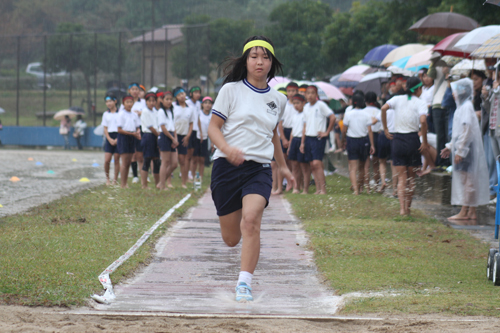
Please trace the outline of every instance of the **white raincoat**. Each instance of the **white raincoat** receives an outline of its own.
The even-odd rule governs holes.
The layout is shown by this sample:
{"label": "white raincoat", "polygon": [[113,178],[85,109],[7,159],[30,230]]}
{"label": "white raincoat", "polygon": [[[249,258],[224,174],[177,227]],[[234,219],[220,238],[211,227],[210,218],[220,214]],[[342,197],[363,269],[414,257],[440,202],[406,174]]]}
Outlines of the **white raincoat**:
{"label": "white raincoat", "polygon": [[[452,205],[470,206],[475,207],[489,203],[489,187],[488,172],[479,123],[475,113],[472,102],[473,96],[473,85],[472,80],[465,78],[450,84],[456,102],[457,108],[454,115],[451,141],[446,146],[451,150],[451,160],[453,164],[451,201]],[[459,155],[463,159],[459,164],[455,163],[455,155]]]}

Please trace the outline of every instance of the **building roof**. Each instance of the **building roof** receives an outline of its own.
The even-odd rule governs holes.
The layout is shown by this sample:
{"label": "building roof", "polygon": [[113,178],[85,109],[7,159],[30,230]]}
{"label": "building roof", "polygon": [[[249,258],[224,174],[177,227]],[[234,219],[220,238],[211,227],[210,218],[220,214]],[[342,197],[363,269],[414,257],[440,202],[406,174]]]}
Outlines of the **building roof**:
{"label": "building roof", "polygon": [[[160,28],[154,30],[154,42],[165,42],[165,39],[172,44],[176,44],[182,42],[183,38],[183,34],[181,28],[184,26],[181,24],[176,24],[174,25],[165,25]],[[150,30],[143,35],[140,35],[127,41],[132,44],[137,43],[148,42],[152,42],[152,34]]]}

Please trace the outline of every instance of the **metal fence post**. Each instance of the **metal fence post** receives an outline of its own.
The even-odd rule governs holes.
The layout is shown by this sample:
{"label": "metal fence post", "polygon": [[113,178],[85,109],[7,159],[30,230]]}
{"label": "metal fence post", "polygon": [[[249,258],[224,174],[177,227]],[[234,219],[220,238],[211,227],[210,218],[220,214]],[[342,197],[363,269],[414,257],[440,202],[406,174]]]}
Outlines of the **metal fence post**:
{"label": "metal fence post", "polygon": [[95,48],[94,57],[94,99],[93,104],[90,104],[90,100],[89,102],[88,100],[89,108],[92,107],[93,115],[93,125],[96,126],[96,115],[97,97],[96,93],[97,85],[97,39],[97,33],[94,33],[94,50]]}
{"label": "metal fence post", "polygon": [[19,109],[20,89],[20,49],[21,37],[17,35],[17,54],[16,75],[16,122],[16,126],[19,126]]}
{"label": "metal fence post", "polygon": [[[119,32],[118,41],[118,49],[119,47],[118,54],[118,81],[120,92],[121,90],[121,81],[122,63],[122,53],[121,40],[122,32]],[[117,97],[119,97],[118,95]]]}
{"label": "metal fence post", "polygon": [[154,72],[155,54],[155,39],[154,32],[155,22],[154,17],[155,17],[154,13],[155,5],[154,7],[155,1],[153,0],[152,3],[152,21],[151,40],[151,69],[150,74],[151,72],[150,83],[150,87],[154,87]]}
{"label": "metal fence post", "polygon": [[146,59],[145,44],[145,35],[146,31],[144,30],[143,29],[142,42],[142,73],[141,71],[142,76],[142,80],[141,84],[144,84],[145,82],[146,63]]}
{"label": "metal fence post", "polygon": [[72,105],[72,79],[73,61],[73,34],[70,34],[70,50],[69,55],[70,59],[69,78],[69,107],[73,106]]}
{"label": "metal fence post", "polygon": [[168,44],[167,46],[168,40],[168,28],[165,28],[165,32],[164,49],[164,67],[165,65],[164,72],[164,82],[166,89],[167,91],[168,89],[168,84],[167,80],[168,74]]}
{"label": "metal fence post", "polygon": [[44,35],[44,51],[43,72],[43,125],[45,128],[46,124],[46,101],[47,83],[46,78],[47,58],[47,35]]}

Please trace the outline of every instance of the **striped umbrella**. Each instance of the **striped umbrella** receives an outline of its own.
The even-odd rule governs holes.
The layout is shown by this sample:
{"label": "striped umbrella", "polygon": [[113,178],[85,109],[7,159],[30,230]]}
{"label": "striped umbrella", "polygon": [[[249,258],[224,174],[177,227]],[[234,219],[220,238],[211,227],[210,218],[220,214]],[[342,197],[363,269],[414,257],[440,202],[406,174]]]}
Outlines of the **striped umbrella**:
{"label": "striped umbrella", "polygon": [[500,58],[500,34],[497,34],[486,41],[480,46],[475,50],[472,52],[471,57],[478,58]]}
{"label": "striped umbrella", "polygon": [[500,6],[500,0],[486,0],[483,4],[483,5],[486,4],[486,3],[495,5]]}

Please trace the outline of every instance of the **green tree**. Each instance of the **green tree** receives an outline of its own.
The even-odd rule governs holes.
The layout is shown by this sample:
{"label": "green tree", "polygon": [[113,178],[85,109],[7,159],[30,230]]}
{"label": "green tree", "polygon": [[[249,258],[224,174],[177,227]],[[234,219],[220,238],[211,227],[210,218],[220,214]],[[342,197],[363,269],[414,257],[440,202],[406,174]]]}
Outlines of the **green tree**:
{"label": "green tree", "polygon": [[321,55],[321,51],[325,26],[331,22],[332,18],[332,11],[329,5],[318,1],[305,0],[301,1],[287,2],[276,7],[270,14],[269,19],[273,24],[265,28],[266,34],[271,38],[277,49],[276,54],[278,58],[284,65],[284,74],[297,78],[309,78],[318,77],[322,75],[328,70],[329,64],[325,63]]}
{"label": "green tree", "polygon": [[225,18],[221,18],[210,22],[210,62],[214,64],[221,64],[227,56],[238,56],[242,52],[244,40],[253,34],[254,25],[254,21],[250,20],[241,20],[243,21],[229,19]]}
{"label": "green tree", "polygon": [[[118,73],[118,60],[119,52],[117,39],[111,36],[98,34],[96,43],[94,34],[90,33],[86,33],[82,25],[71,23],[61,23],[57,29],[58,35],[51,36],[48,42],[47,62],[45,65],[48,71],[56,72],[62,70],[69,72],[73,72],[78,71],[82,73],[84,78],[87,92],[88,110],[90,113],[91,89],[91,78],[94,74],[96,69],[108,73]],[[122,62],[125,53],[122,51]]]}

